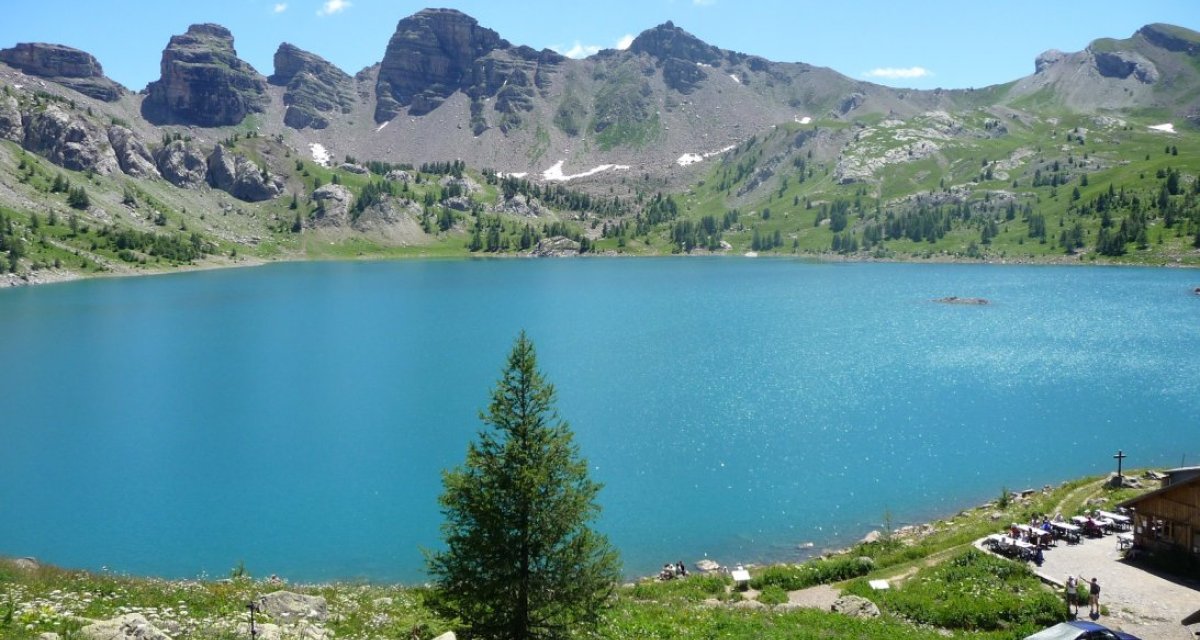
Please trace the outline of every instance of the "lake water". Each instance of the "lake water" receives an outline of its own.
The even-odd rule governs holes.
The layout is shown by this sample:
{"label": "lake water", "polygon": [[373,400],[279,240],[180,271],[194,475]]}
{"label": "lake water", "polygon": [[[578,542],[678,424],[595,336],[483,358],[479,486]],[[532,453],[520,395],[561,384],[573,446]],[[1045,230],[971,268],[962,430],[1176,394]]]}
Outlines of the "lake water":
{"label": "lake water", "polygon": [[[950,514],[1012,490],[1113,470],[1116,449],[1127,452],[1127,467],[1200,462],[1200,298],[1191,294],[1200,272],[1174,269],[818,263],[759,259],[586,259],[280,264],[260,268],[81,282],[0,292],[0,555],[31,555],[56,564],[175,577],[222,576],[241,561],[255,576],[276,573],[294,580],[351,579],[422,581],[422,549],[438,546],[440,470],[459,464],[518,330],[527,329],[595,478],[604,483],[600,527],[620,549],[629,574],[652,573],[665,562],[711,557],[723,563],[787,559],[858,539],[890,514],[898,524]],[[946,295],[987,297],[991,306],[955,306],[930,302]]]}

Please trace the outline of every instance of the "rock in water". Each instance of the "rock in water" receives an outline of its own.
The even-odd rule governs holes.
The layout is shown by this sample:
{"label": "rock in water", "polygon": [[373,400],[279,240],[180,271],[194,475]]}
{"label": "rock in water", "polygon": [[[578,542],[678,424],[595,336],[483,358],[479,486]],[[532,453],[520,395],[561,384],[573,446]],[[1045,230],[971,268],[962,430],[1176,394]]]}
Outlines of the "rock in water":
{"label": "rock in water", "polygon": [[127,614],[108,620],[95,622],[83,627],[80,631],[80,635],[87,640],[171,640],[170,637],[155,627],[141,614]]}
{"label": "rock in water", "polygon": [[316,621],[325,621],[327,616],[327,603],[324,597],[318,596],[309,596],[286,591],[278,591],[263,596],[260,600],[260,606],[262,610],[276,620],[286,623],[291,623],[303,620]]}
{"label": "rock in water", "polygon": [[233,37],[227,28],[213,24],[191,25],[186,34],[172,37],[162,56],[160,79],[147,85],[148,94],[142,105],[142,115],[155,124],[192,124],[205,127],[237,125],[250,113],[264,111],[269,101],[265,79],[251,66],[237,57]]}
{"label": "rock in water", "polygon": [[20,43],[16,47],[0,50],[0,61],[25,73],[61,84],[93,98],[110,102],[118,100],[125,91],[121,85],[106,77],[99,62],[89,53],[63,45],[40,43]]}
{"label": "rock in water", "polygon": [[284,42],[276,52],[274,58],[275,73],[267,80],[272,84],[286,87],[284,102],[287,106],[284,118],[285,125],[298,129],[309,127],[320,130],[330,125],[328,115],[335,112],[350,113],[355,100],[355,92],[352,78],[323,58]]}

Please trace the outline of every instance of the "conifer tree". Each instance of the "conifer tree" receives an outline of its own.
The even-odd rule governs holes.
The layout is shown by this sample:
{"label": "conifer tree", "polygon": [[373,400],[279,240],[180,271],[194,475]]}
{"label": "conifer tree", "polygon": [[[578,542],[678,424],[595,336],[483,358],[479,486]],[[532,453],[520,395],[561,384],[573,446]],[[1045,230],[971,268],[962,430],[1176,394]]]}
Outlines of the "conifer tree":
{"label": "conifer tree", "polygon": [[558,639],[595,625],[599,614],[610,601],[619,577],[618,558],[605,537],[588,526],[600,511],[595,499],[601,486],[588,478],[586,462],[580,455],[570,429],[554,408],[555,390],[537,370],[534,346],[523,332],[518,337],[486,411],[479,415],[485,426],[469,446],[465,464],[443,475],[445,491],[439,500],[446,520],[442,526],[446,549],[427,556],[429,571],[435,582],[435,607],[465,623],[471,637],[513,639]]}

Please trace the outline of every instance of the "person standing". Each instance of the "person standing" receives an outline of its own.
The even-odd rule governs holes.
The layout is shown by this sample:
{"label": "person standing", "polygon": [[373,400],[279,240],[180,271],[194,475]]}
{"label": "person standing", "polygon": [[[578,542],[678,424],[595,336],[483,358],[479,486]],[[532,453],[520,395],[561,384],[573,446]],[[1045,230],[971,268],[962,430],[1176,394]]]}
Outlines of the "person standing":
{"label": "person standing", "polygon": [[1100,589],[1097,579],[1094,576],[1090,584],[1089,593],[1090,596],[1089,601],[1090,613],[1093,619],[1099,617],[1100,613],[1099,601]]}
{"label": "person standing", "polygon": [[1069,576],[1066,582],[1066,595],[1068,614],[1073,618],[1077,616],[1078,611],[1077,588],[1077,582],[1074,576]]}

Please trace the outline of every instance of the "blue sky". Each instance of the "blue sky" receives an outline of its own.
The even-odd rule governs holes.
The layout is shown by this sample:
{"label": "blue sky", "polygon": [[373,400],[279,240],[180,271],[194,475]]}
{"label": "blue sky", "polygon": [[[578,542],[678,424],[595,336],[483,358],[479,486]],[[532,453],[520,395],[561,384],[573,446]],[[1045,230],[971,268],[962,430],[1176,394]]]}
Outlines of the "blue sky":
{"label": "blue sky", "polygon": [[[931,0],[874,2],[863,0],[604,0],[597,2],[466,0],[447,0],[431,6],[449,6],[466,12],[513,43],[576,53],[617,46],[642,31],[668,20],[716,46],[787,62],[801,62],[830,67],[851,77],[915,89],[980,87],[1010,81],[1033,72],[1034,56],[1049,48],[1075,52],[1097,37],[1127,37],[1144,24],[1163,21],[1200,31],[1200,0],[1137,0],[958,2]],[[17,0],[7,7],[0,28],[0,48],[28,41],[60,42],[95,54],[110,77],[137,91],[158,77],[161,52],[171,35],[184,32],[191,23],[215,22],[232,29],[238,54],[267,76],[273,71],[272,55],[284,40],[323,56],[351,74],[379,61],[398,21],[430,4],[421,2],[374,0],[113,0]]]}

